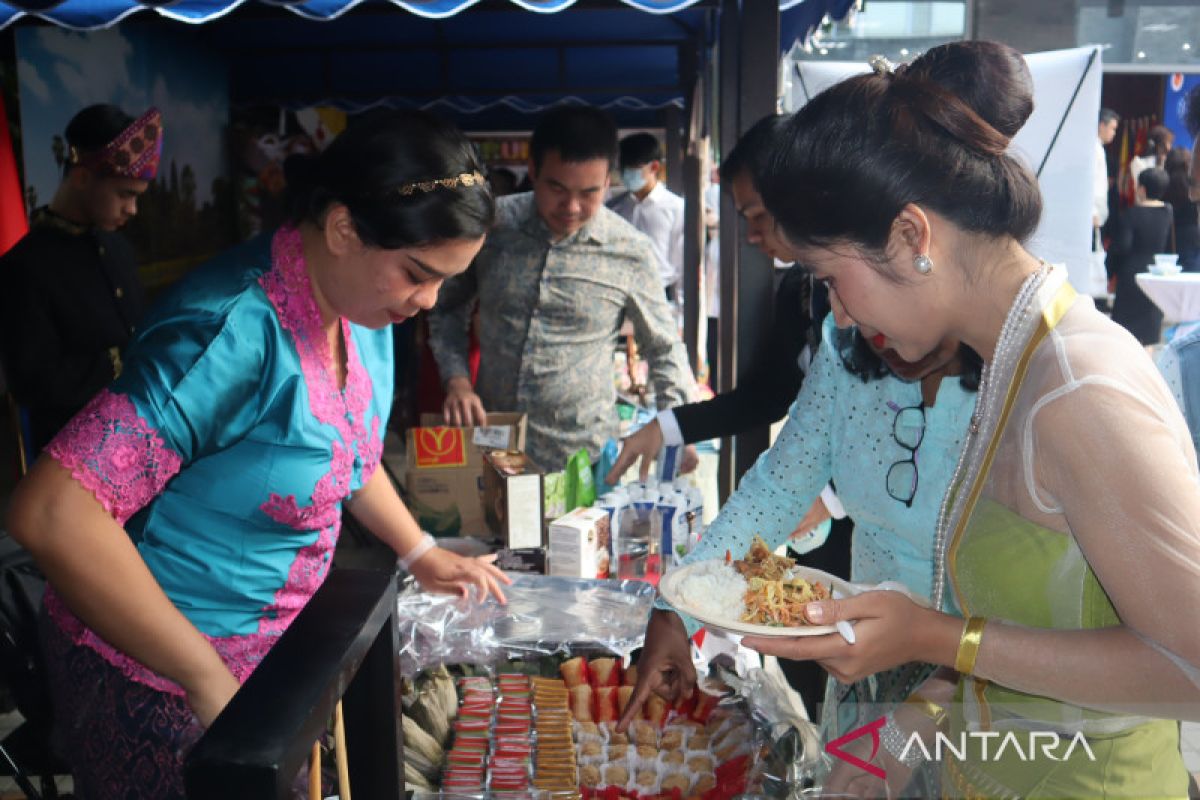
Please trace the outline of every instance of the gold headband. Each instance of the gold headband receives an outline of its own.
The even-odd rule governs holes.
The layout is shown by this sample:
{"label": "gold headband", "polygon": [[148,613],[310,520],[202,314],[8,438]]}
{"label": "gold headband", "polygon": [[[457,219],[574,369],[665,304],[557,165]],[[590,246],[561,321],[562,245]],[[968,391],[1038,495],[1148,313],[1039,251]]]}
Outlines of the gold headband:
{"label": "gold headband", "polygon": [[426,181],[418,181],[403,185],[397,189],[398,193],[403,196],[410,196],[418,190],[425,193],[431,192],[438,187],[453,189],[460,185],[467,186],[482,185],[485,181],[484,176],[477,171],[466,173],[462,173],[457,176]]}

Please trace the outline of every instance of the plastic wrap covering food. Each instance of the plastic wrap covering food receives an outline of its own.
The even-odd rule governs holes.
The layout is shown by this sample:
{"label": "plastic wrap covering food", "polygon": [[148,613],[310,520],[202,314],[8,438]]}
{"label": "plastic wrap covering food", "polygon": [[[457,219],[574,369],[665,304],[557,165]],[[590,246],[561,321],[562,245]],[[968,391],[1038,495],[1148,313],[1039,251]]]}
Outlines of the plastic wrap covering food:
{"label": "plastic wrap covering food", "polygon": [[733,690],[733,695],[724,699],[723,704],[736,703],[750,715],[764,746],[760,751],[761,795],[771,798],[798,798],[819,795],[821,790],[815,785],[817,777],[826,773],[828,765],[817,726],[796,710],[789,699],[788,690],[779,677],[757,668],[740,677],[725,669],[717,670],[721,681]]}
{"label": "plastic wrap covering food", "polygon": [[489,664],[509,660],[579,652],[607,652],[622,657],[641,645],[646,624],[655,596],[655,588],[643,582],[576,579],[535,575],[513,575],[513,585],[503,588],[509,603],[503,606],[490,597],[484,604],[450,595],[436,595],[423,592],[411,580],[398,599],[401,672],[406,677],[412,678],[426,668],[442,664]]}

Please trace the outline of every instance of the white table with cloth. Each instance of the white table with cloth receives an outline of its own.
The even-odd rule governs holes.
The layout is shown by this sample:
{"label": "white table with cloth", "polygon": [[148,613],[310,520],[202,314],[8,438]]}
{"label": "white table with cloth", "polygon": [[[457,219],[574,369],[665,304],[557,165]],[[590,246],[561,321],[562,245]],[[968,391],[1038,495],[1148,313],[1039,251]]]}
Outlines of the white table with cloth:
{"label": "white table with cloth", "polygon": [[1136,279],[1138,286],[1163,311],[1166,323],[1173,324],[1200,320],[1200,273],[1185,272],[1172,275],[1157,275],[1146,272],[1137,274]]}

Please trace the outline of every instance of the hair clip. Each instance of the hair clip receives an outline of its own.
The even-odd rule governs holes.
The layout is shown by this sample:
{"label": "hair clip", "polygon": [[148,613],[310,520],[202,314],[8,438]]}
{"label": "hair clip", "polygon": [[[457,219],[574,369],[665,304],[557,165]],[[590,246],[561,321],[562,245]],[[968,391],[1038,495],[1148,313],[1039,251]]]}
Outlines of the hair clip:
{"label": "hair clip", "polygon": [[895,75],[895,68],[893,64],[889,59],[882,55],[873,55],[868,59],[868,63],[876,75]]}
{"label": "hair clip", "polygon": [[417,181],[398,187],[397,192],[403,196],[410,196],[419,190],[424,193],[428,193],[439,187],[453,189],[460,185],[467,186],[481,185],[485,183],[485,178],[481,173],[476,171],[467,173],[462,173],[456,176],[424,181]]}

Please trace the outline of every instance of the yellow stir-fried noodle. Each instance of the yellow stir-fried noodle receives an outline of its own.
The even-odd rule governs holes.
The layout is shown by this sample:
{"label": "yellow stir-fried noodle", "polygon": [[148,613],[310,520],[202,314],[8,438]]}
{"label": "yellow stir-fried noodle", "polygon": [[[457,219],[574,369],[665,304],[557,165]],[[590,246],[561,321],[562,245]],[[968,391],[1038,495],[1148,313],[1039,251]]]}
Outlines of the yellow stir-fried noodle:
{"label": "yellow stir-fried noodle", "polygon": [[784,577],[795,564],[792,559],[774,555],[760,537],[756,536],[744,560],[733,561],[733,565],[746,579],[749,587],[744,597],[746,610],[741,621],[765,625],[789,627],[808,624],[802,612],[806,603],[827,599],[831,596],[831,588],[820,584],[813,584],[800,577]]}

